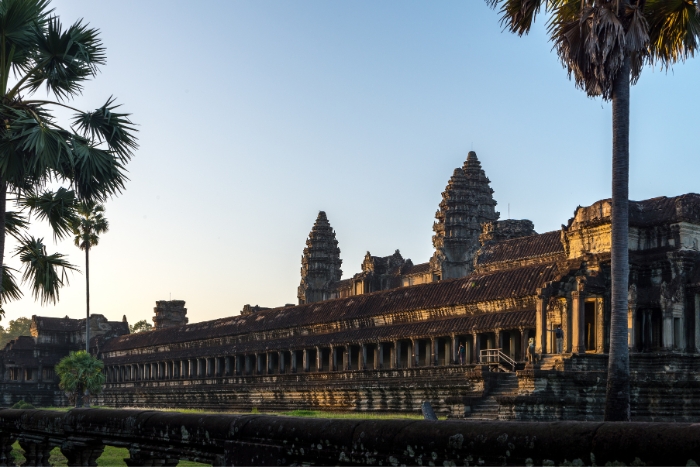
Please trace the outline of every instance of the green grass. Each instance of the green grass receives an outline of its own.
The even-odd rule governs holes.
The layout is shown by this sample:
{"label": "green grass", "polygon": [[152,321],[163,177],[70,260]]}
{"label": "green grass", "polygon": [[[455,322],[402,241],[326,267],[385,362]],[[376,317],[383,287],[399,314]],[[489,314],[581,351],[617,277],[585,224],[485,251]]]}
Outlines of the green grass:
{"label": "green grass", "polygon": [[[97,466],[122,466],[126,467],[125,458],[129,458],[129,454],[128,449],[106,446],[104,452],[97,460]],[[61,454],[60,449],[57,447],[51,451],[49,462],[52,466],[67,466],[67,459]],[[12,456],[16,464],[19,465],[25,461],[24,452],[17,441],[13,445]],[[178,467],[194,467],[208,465],[190,461],[182,460],[178,463]]]}

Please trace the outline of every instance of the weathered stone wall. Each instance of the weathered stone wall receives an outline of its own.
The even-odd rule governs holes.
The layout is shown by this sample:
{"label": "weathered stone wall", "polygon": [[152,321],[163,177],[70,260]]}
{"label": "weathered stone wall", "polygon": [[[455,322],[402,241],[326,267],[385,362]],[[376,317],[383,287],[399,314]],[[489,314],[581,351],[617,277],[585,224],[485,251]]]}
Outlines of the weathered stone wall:
{"label": "weathered stone wall", "polygon": [[[530,369],[518,373],[520,390],[518,395],[499,397],[499,418],[514,420],[580,420],[599,421],[603,419],[607,374],[607,355],[587,354],[559,361],[552,370]],[[700,355],[661,353],[630,354],[631,380],[631,413],[633,421],[700,421]]]}
{"label": "weathered stone wall", "polygon": [[[480,398],[485,388],[480,367],[449,366],[395,370],[374,370],[256,376],[248,376],[161,381],[142,381],[107,384],[103,393],[98,399],[99,404],[114,407],[195,408],[211,410],[250,411],[253,407],[263,411],[285,411],[301,409],[348,411],[394,412],[408,412],[419,413],[421,401],[430,401],[437,413],[445,415],[463,415],[465,401]],[[462,413],[457,413],[461,407]]]}

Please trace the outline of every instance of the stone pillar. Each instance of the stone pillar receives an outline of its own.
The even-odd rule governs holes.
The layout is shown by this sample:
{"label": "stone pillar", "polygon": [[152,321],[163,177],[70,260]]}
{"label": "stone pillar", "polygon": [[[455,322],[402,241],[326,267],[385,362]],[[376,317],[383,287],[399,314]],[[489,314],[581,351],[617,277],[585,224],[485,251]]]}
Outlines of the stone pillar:
{"label": "stone pillar", "polygon": [[375,360],[375,369],[382,369],[383,367],[384,359],[384,355],[383,346],[379,341],[377,344],[377,352]]}
{"label": "stone pillar", "polygon": [[665,312],[663,318],[663,327],[662,342],[663,348],[669,350],[673,349],[674,345],[674,334],[673,317],[669,312]]}
{"label": "stone pillar", "polygon": [[332,346],[330,347],[331,361],[331,367],[331,371],[336,371],[337,369],[337,357],[336,348]]}
{"label": "stone pillar", "polygon": [[251,373],[251,366],[250,361],[251,359],[249,355],[244,355],[244,370],[246,375],[252,374]]}
{"label": "stone pillar", "polygon": [[502,352],[503,346],[503,335],[502,330],[498,329],[494,331],[494,336],[495,336],[494,340],[494,344],[495,348],[500,349]]}
{"label": "stone pillar", "polygon": [[438,342],[435,338],[431,338],[430,341],[430,363],[432,366],[436,366],[438,362],[437,361],[437,360],[439,356],[439,351],[436,346]]}
{"label": "stone pillar", "polygon": [[226,356],[225,358],[224,356],[224,375],[227,376],[231,375],[231,358],[230,356]]}
{"label": "stone pillar", "polygon": [[302,352],[302,362],[303,370],[304,372],[308,372],[310,368],[309,359],[309,353],[308,349],[304,349]]}
{"label": "stone pillar", "polygon": [[366,344],[361,344],[361,348],[360,357],[358,364],[358,369],[363,370],[365,370],[367,365],[366,366],[367,358],[367,348]]}
{"label": "stone pillar", "polygon": [[[26,460],[23,466],[50,466],[49,460],[50,454],[54,446],[53,447],[45,437],[41,442],[34,442],[24,439],[20,439],[19,442],[20,447],[25,451],[24,456]],[[16,465],[12,462],[10,463],[2,463],[2,465]]]}
{"label": "stone pillar", "polygon": [[67,464],[70,466],[97,466],[96,460],[102,455],[105,446],[101,444],[95,439],[87,441],[80,440],[70,441],[64,441],[60,448],[61,452],[68,460]]}
{"label": "stone pillar", "polygon": [[352,365],[351,353],[351,349],[350,345],[346,345],[345,348],[343,363],[343,369],[346,370],[350,370]]}
{"label": "stone pillar", "polygon": [[547,304],[549,297],[549,293],[543,288],[537,289],[536,312],[536,326],[535,349],[536,354],[546,354],[548,350],[547,347],[547,322]]}
{"label": "stone pillar", "polygon": [[519,330],[520,334],[520,360],[523,361],[527,361],[527,348],[528,344],[527,340],[527,332],[524,328],[520,328]]}
{"label": "stone pillar", "polygon": [[292,373],[296,373],[297,371],[297,356],[296,351],[292,350],[291,352],[290,350],[291,360],[291,371]]}
{"label": "stone pillar", "polygon": [[628,301],[628,348],[630,352],[634,352],[636,349],[636,324],[637,306],[636,301]]}
{"label": "stone pillar", "polygon": [[448,365],[450,361],[451,349],[451,341],[452,340],[448,339],[445,341],[444,358],[444,365],[446,366]]}
{"label": "stone pillar", "polygon": [[695,324],[694,328],[695,344],[695,352],[700,353],[700,294],[694,294],[694,310]]}
{"label": "stone pillar", "polygon": [[459,356],[457,355],[458,349],[458,345],[459,347],[458,339],[455,334],[451,334],[451,344],[452,342],[451,351],[451,363],[455,364],[456,362],[457,364]]}
{"label": "stone pillar", "polygon": [[571,291],[572,303],[572,330],[571,334],[572,338],[572,352],[575,353],[582,354],[586,352],[585,339],[585,296],[583,292],[579,291]]}
{"label": "stone pillar", "polygon": [[419,366],[419,346],[416,345],[415,339],[411,339],[410,348],[408,354],[411,357],[408,359],[407,366],[410,368],[414,367]]}
{"label": "stone pillar", "polygon": [[285,373],[285,356],[283,351],[278,351],[278,365],[279,373],[281,374]]}
{"label": "stone pillar", "polygon": [[322,365],[322,356],[323,356],[321,347],[316,347],[316,368],[318,372],[321,372],[323,368]]}
{"label": "stone pillar", "polygon": [[[472,346],[473,350],[471,359],[473,363],[478,364],[480,363],[480,355],[481,345],[479,335],[478,333],[474,333],[472,339]],[[466,344],[465,346],[465,352],[466,350]]]}
{"label": "stone pillar", "polygon": [[400,368],[401,364],[401,346],[400,341],[396,340],[395,342],[394,340],[394,349],[393,358],[394,356],[393,368]]}
{"label": "stone pillar", "polygon": [[605,353],[605,341],[608,336],[605,332],[605,305],[603,297],[597,297],[595,303],[596,311],[596,352],[600,354],[601,353]]}

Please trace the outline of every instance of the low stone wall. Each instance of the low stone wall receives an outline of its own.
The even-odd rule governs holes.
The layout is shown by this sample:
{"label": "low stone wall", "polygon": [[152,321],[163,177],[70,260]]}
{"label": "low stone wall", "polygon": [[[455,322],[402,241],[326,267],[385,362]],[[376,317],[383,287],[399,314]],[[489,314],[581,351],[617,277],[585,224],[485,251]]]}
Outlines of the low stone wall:
{"label": "low stone wall", "polygon": [[59,447],[71,465],[94,465],[106,445],[128,448],[130,455],[126,465],[175,465],[182,459],[221,465],[496,465],[546,465],[572,462],[603,465],[609,462],[622,462],[628,465],[683,465],[700,460],[700,426],[691,424],[566,422],[543,423],[392,420],[307,419],[287,417],[184,414],[132,410],[76,409],[67,412],[0,409],[0,465],[11,465],[11,444],[18,441],[26,453],[27,465],[47,465],[48,455],[53,448]]}
{"label": "low stone wall", "polygon": [[285,411],[299,409],[388,412],[409,412],[420,413],[420,403],[425,400],[430,401],[437,413],[455,415],[454,410],[464,412],[464,402],[482,396],[484,388],[484,380],[481,367],[444,366],[396,370],[365,370],[256,376],[250,376],[142,381],[106,384],[103,394],[98,398],[98,404],[113,407],[194,408],[213,410],[248,411],[254,408],[264,411]]}

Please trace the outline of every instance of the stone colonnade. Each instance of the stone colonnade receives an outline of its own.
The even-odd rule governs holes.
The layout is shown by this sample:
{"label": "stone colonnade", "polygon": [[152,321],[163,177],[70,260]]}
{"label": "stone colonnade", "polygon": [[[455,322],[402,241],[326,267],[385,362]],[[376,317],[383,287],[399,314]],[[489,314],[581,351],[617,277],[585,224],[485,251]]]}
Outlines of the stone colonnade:
{"label": "stone colonnade", "polygon": [[[111,365],[105,367],[107,383],[225,377],[230,376],[361,370],[379,370],[479,363],[480,350],[498,348],[515,360],[526,360],[526,347],[529,336],[534,335],[534,330],[527,328],[513,329],[500,329],[490,332],[470,333],[418,338],[410,338],[385,341],[322,345],[299,349],[233,353],[231,355],[169,359],[154,362]],[[460,357],[460,345],[465,347]]]}

